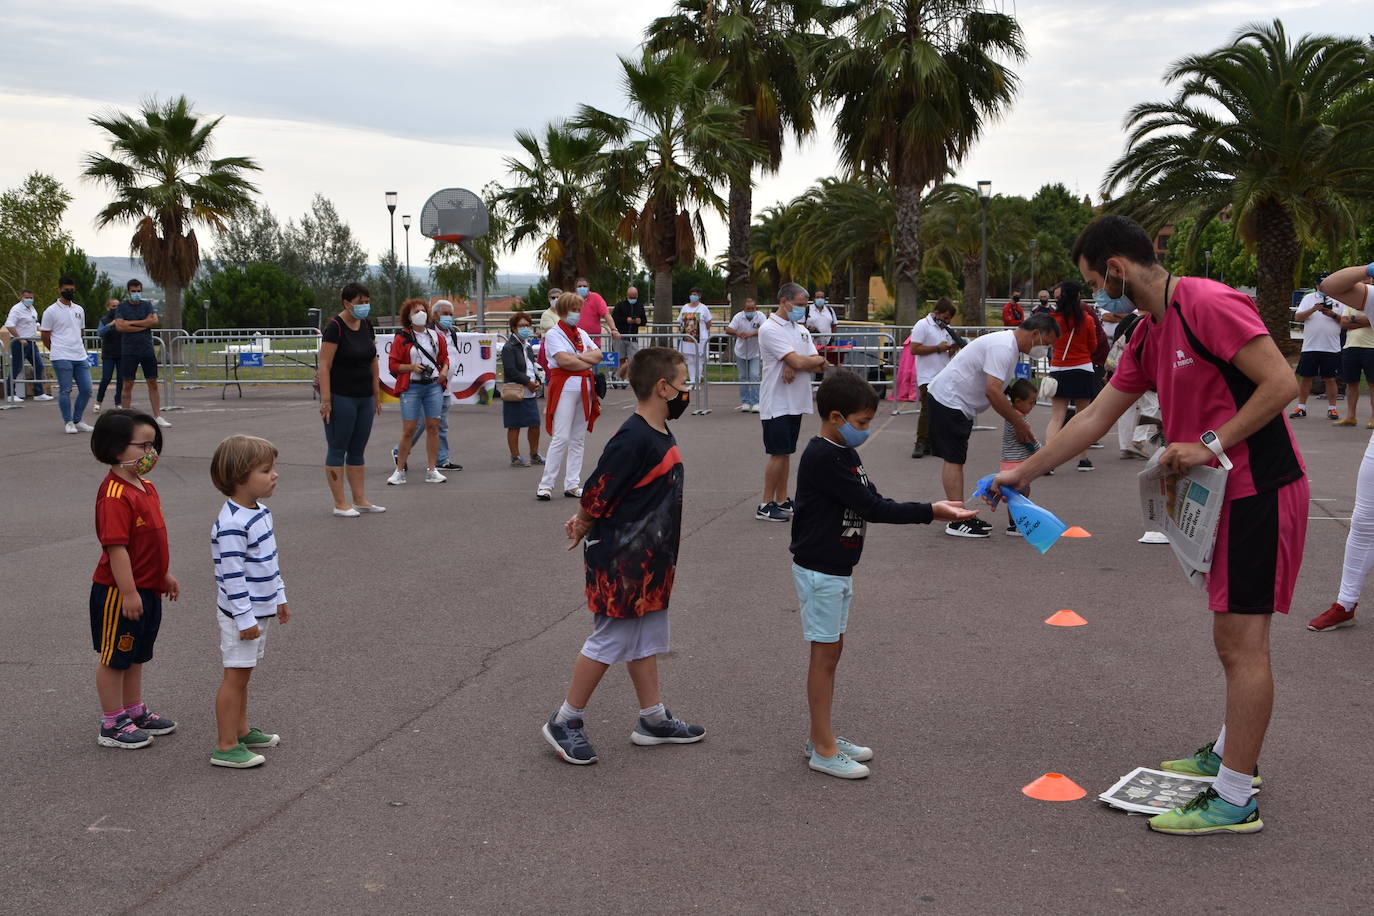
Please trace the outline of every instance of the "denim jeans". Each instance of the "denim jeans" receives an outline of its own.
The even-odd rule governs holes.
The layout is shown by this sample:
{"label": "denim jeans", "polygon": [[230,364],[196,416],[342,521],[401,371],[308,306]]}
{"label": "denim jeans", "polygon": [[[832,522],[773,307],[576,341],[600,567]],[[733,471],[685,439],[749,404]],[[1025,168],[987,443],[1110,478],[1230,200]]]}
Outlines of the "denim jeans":
{"label": "denim jeans", "polygon": [[[741,403],[751,405],[759,403],[759,387],[757,383],[760,379],[761,357],[747,358],[737,356],[736,359],[741,383],[739,387]],[[745,384],[751,381],[755,384]]]}
{"label": "denim jeans", "polygon": [[[82,415],[92,393],[92,384],[89,369],[89,363],[85,360],[59,360],[53,359],[52,365],[58,380],[58,403],[64,422],[80,423]],[[74,380],[78,391],[74,407],[69,397]]]}
{"label": "denim jeans", "polygon": [[[448,463],[450,457],[449,446],[447,441],[449,412],[452,400],[447,391],[444,390],[439,421],[439,444],[437,462],[440,466]],[[418,422],[411,440],[412,449],[425,434],[425,426],[424,422]]]}
{"label": "denim jeans", "polygon": [[[6,394],[32,397],[43,393],[44,363],[36,343],[30,340],[12,339],[10,345],[10,363],[7,379],[11,384]],[[22,378],[23,362],[27,359],[33,367],[33,381],[25,387]]]}

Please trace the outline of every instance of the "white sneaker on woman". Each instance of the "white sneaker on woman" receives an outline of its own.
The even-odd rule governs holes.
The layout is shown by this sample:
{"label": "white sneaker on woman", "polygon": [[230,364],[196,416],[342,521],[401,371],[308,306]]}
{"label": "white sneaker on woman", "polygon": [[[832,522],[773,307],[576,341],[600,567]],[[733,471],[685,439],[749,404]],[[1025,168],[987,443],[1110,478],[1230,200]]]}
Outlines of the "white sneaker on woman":
{"label": "white sneaker on woman", "polygon": [[426,468],[425,481],[427,483],[440,483],[448,481],[446,476],[440,474],[435,468]]}
{"label": "white sneaker on woman", "polygon": [[168,421],[167,421],[161,416],[159,415],[154,418],[156,425],[162,428],[170,428],[172,424]]}
{"label": "white sneaker on woman", "polygon": [[75,422],[65,422],[64,431],[68,434],[77,434],[79,431]]}
{"label": "white sneaker on woman", "polygon": [[403,485],[407,483],[407,478],[406,471],[398,468],[390,475],[386,481],[386,485]]}

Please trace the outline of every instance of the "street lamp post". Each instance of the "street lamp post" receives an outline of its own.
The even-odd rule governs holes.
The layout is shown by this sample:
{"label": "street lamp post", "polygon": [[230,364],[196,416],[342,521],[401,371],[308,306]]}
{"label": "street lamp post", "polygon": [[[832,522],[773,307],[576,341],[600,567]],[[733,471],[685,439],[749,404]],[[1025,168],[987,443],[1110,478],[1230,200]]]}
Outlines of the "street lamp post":
{"label": "street lamp post", "polygon": [[407,214],[402,214],[402,222],[405,233],[405,255],[406,273],[405,277],[406,289],[406,297],[410,298],[412,274],[411,274],[409,248],[409,230],[411,226],[411,215]]}
{"label": "street lamp post", "polygon": [[[398,193],[394,191],[386,191],[385,196],[386,206],[390,215],[390,251],[393,266],[395,262],[394,228],[395,220],[395,212],[397,205]],[[390,310],[392,315],[396,315],[395,300],[395,282],[389,284]]]}
{"label": "street lamp post", "polygon": [[1205,275],[1207,279],[1210,279],[1210,262],[1212,253],[1210,249],[1204,250],[1205,264]]}
{"label": "street lamp post", "polygon": [[1030,290],[1029,295],[1036,296],[1035,273],[1037,264],[1038,240],[1033,238],[1029,241],[1030,259],[1030,277],[1029,284]]}
{"label": "street lamp post", "polygon": [[1008,254],[1008,299],[1010,299],[1014,291],[1013,283],[1014,279],[1012,272],[1015,258],[1013,254]]}
{"label": "street lamp post", "polygon": [[980,307],[979,320],[980,324],[986,322],[987,279],[987,213],[991,192],[991,181],[978,181],[977,189],[981,210],[980,284]]}

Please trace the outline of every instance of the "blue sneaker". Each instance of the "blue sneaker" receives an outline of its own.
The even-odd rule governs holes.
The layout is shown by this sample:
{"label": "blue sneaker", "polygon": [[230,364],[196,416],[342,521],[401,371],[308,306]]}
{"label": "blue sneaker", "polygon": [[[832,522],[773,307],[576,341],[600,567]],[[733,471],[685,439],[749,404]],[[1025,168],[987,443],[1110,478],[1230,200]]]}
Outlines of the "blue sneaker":
{"label": "blue sneaker", "polygon": [[585,736],[583,719],[570,719],[564,724],[557,724],[554,714],[542,728],[542,733],[545,739],[563,760],[571,764],[585,765],[597,762],[598,758],[591,744]]}
{"label": "blue sneaker", "polygon": [[176,722],[151,712],[145,708],[144,715],[132,720],[136,728],[154,736],[160,736],[172,733],[176,728]]}
{"label": "blue sneaker", "polygon": [[870,769],[866,766],[851,759],[848,755],[841,751],[833,757],[827,758],[813,752],[810,757],[809,768],[822,773],[844,779],[862,779],[870,775]]}
{"label": "blue sneaker", "polygon": [[778,509],[790,517],[795,512],[795,506],[793,501],[790,497],[777,504]]}
{"label": "blue sneaker", "polygon": [[657,724],[651,723],[641,716],[631,735],[632,742],[637,745],[648,746],[671,743],[676,744],[694,743],[703,739],[705,732],[703,727],[689,724],[672,716],[671,712],[665,708],[666,720]]}
{"label": "blue sneaker", "polygon": [[[861,762],[871,760],[874,756],[872,748],[856,744],[842,737],[837,736],[835,740],[838,750],[854,761]],[[815,753],[814,743],[808,740],[804,746],[804,755],[809,758]]]}
{"label": "blue sneaker", "polygon": [[1242,834],[1259,832],[1264,826],[1259,816],[1256,799],[1252,796],[1244,806],[1236,806],[1221,798],[1213,788],[1209,787],[1184,805],[1149,818],[1149,827],[1158,832],[1176,835],[1204,835],[1218,833],[1235,833]]}

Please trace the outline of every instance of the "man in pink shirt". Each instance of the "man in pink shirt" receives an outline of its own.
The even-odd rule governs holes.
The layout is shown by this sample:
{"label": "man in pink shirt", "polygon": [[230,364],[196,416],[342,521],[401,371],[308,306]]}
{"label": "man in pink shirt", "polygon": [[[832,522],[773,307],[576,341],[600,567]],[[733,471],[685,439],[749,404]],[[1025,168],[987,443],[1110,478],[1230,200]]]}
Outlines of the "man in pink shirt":
{"label": "man in pink shirt", "polygon": [[1212,787],[1185,804],[1150,819],[1150,828],[1170,834],[1253,833],[1263,828],[1251,788],[1259,782],[1257,762],[1274,701],[1269,639],[1271,614],[1288,612],[1303,553],[1307,518],[1308,488],[1303,461],[1282,411],[1297,393],[1294,375],[1249,298],[1216,281],[1173,276],[1157,261],[1152,240],[1138,224],[1113,214],[1089,223],[1075,243],[1072,258],[1096,292],[1098,306],[1118,315],[1138,308],[1144,313],[1108,386],[1056,438],[1016,469],[998,474],[996,485],[1019,488],[1103,436],[1142,393],[1157,390],[1169,447],[1161,458],[1166,469],[1181,472],[1216,461],[1229,470],[1207,586],[1214,642],[1226,676],[1225,722],[1217,739],[1187,758],[1162,762],[1163,770],[1216,777]]}
{"label": "man in pink shirt", "polygon": [[[575,291],[584,301],[578,327],[586,332],[594,341],[598,341],[603,332],[608,333],[612,339],[620,339],[620,334],[611,320],[611,311],[603,297],[599,294],[590,290],[588,279],[580,276],[576,281]],[[599,344],[604,349],[608,349],[602,340]]]}

